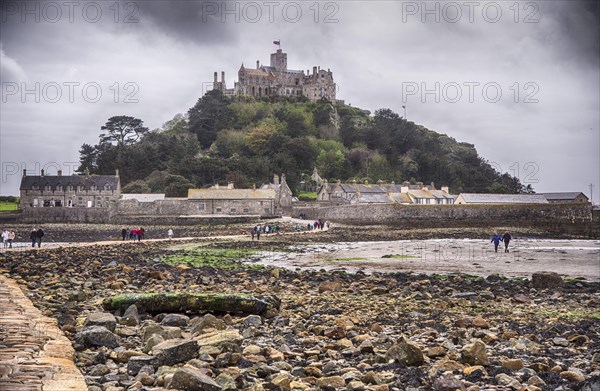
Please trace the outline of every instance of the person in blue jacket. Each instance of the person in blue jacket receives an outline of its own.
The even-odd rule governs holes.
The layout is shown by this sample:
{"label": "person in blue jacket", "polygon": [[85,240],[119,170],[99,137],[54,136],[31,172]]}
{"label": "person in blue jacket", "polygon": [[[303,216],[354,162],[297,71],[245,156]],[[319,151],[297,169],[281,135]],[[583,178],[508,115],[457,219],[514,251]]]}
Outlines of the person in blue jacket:
{"label": "person in blue jacket", "polygon": [[496,251],[497,253],[499,244],[502,239],[498,234],[496,231],[490,241],[494,243],[495,253]]}

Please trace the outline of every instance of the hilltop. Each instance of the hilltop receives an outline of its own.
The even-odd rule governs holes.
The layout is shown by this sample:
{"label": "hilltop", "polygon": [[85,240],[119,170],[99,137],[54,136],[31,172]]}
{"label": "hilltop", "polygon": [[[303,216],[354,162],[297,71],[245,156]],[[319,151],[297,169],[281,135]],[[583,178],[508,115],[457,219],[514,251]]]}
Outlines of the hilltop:
{"label": "hilltop", "polygon": [[96,174],[113,174],[118,167],[125,192],[165,192],[170,196],[184,196],[191,187],[204,187],[217,183],[233,182],[240,188],[269,182],[274,173],[285,173],[291,189],[297,194],[302,180],[310,191],[316,189],[310,178],[315,166],[322,178],[330,182],[351,180],[375,182],[380,181],[401,183],[406,180],[449,186],[452,193],[469,192],[511,193],[532,192],[531,187],[524,187],[517,178],[497,172],[477,151],[475,146],[408,121],[389,109],[379,109],[373,114],[366,110],[339,103],[333,104],[326,100],[311,102],[304,98],[267,97],[259,99],[245,96],[227,97],[216,89],[205,94],[185,115],[179,114],[158,129],[148,130],[140,119],[124,116],[111,117],[101,129],[105,131],[96,145],[83,144],[81,148],[79,172],[89,171]]}

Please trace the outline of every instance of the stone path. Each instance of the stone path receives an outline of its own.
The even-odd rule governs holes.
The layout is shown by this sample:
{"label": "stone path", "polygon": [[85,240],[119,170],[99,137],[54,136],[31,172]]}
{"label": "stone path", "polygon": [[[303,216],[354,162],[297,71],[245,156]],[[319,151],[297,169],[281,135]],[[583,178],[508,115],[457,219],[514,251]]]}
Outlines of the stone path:
{"label": "stone path", "polygon": [[87,390],[84,378],[73,362],[74,352],[70,342],[58,327],[56,320],[44,316],[23,293],[16,282],[0,274],[0,390],[5,391],[70,391]]}

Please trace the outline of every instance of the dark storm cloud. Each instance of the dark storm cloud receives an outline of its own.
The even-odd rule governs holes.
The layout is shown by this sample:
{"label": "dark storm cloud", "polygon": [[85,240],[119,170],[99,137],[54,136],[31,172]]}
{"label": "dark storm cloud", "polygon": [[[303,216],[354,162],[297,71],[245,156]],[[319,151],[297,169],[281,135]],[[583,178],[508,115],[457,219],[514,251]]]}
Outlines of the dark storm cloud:
{"label": "dark storm cloud", "polygon": [[[236,2],[230,0],[209,1],[205,0],[199,1],[175,0],[177,1],[138,1],[134,3],[139,7],[139,18],[141,23],[145,23],[147,18],[164,33],[176,39],[198,43],[219,43],[231,40],[233,36],[232,29],[228,29],[229,24],[235,23],[235,6]],[[227,14],[228,9],[234,10],[232,15]],[[122,0],[123,5],[131,2]]]}
{"label": "dark storm cloud", "polygon": [[552,30],[553,36],[548,38],[552,41],[556,41],[560,43],[563,50],[567,53],[575,57],[576,60],[583,60],[589,65],[597,68],[600,64],[600,3],[595,0],[590,1],[570,1],[566,2],[552,1],[540,2],[541,18],[546,13],[557,22],[557,29]]}

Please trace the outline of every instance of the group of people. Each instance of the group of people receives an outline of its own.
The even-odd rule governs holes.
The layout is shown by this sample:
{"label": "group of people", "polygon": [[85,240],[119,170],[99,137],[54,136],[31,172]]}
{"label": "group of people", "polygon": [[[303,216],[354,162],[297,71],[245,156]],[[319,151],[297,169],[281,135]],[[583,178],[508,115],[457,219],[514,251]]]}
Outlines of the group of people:
{"label": "group of people", "polygon": [[506,231],[502,237],[496,232],[494,234],[491,239],[491,242],[495,243],[494,244],[495,252],[498,252],[498,248],[501,241],[504,242],[505,248],[505,253],[509,252],[508,246],[509,248],[509,243],[512,239],[512,237],[508,231]]}
{"label": "group of people", "polygon": [[33,228],[30,234],[30,238],[32,245],[32,247],[35,247],[36,242],[38,246],[38,248],[41,247],[42,239],[44,235],[44,231],[40,228],[36,230],[37,229]]}
{"label": "group of people", "polygon": [[257,240],[260,240],[260,236],[262,232],[263,233],[268,236],[270,233],[273,234],[279,234],[281,228],[277,225],[273,225],[269,224],[263,226],[259,225],[255,226],[251,231],[252,241],[256,236]]}
{"label": "group of people", "polygon": [[122,239],[123,241],[127,240],[140,241],[144,238],[145,233],[145,229],[142,227],[138,227],[140,228],[123,228],[121,232]]}
{"label": "group of people", "polygon": [[4,231],[3,229],[2,236],[3,248],[12,248],[12,244],[16,236],[16,235],[14,231],[5,229]]}

